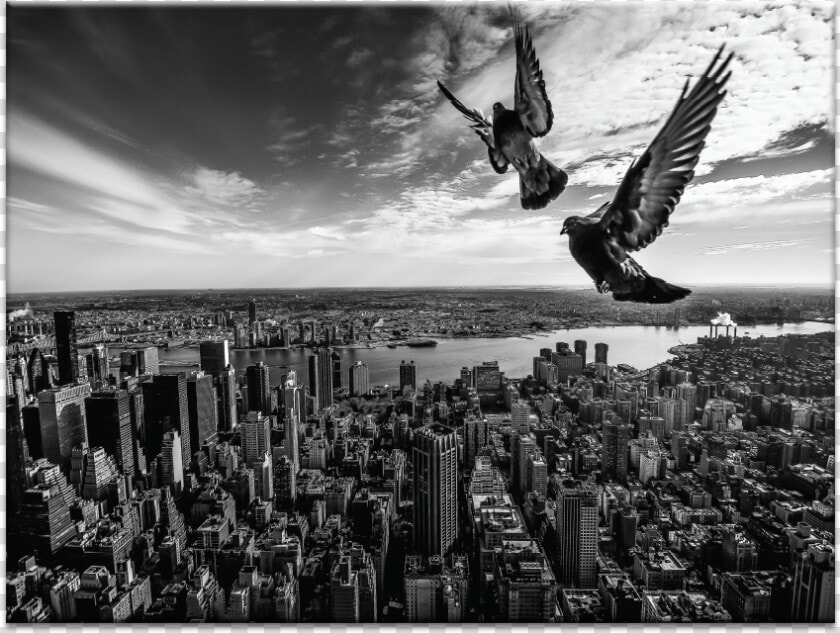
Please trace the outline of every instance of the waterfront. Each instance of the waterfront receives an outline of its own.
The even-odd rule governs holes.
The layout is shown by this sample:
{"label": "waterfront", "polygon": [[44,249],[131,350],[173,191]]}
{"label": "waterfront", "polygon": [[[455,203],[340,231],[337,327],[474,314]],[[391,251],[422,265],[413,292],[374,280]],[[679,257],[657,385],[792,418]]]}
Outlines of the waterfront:
{"label": "waterfront", "polygon": [[[610,365],[627,364],[640,369],[645,369],[672,358],[667,350],[679,344],[695,343],[698,337],[708,335],[708,327],[690,326],[676,330],[662,326],[623,326],[618,327],[596,327],[556,331],[531,338],[469,338],[439,339],[437,347],[419,348],[399,347],[395,349],[385,347],[353,349],[338,349],[342,358],[342,383],[346,386],[348,366],[358,361],[368,364],[371,383],[381,385],[398,383],[400,362],[412,360],[416,363],[418,384],[427,380],[452,382],[459,374],[461,367],[471,367],[486,361],[498,360],[501,371],[513,379],[532,374],[533,359],[544,346],[554,349],[556,341],[565,341],[572,347],[574,340],[585,339],[588,345],[588,363],[594,358],[594,345],[600,341],[609,345],[608,361]],[[299,380],[308,383],[307,357],[312,353],[307,349],[264,349],[233,350],[230,358],[238,373],[244,373],[246,366],[262,361],[271,367],[271,385],[278,385],[283,374],[292,369],[297,371]],[[810,334],[833,330],[833,324],[818,322],[800,322],[781,325],[757,325],[742,329],[739,334],[753,337],[789,334]],[[160,367],[163,373],[174,373],[195,368],[185,363],[198,363],[198,347],[160,349],[160,361],[177,361],[178,365]]]}

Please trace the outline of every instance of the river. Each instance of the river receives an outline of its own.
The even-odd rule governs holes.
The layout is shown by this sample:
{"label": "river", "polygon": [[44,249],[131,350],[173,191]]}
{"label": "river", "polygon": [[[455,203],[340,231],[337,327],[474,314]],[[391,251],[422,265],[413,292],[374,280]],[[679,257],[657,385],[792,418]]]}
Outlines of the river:
{"label": "river", "polygon": [[[439,339],[437,347],[419,348],[399,347],[395,349],[380,347],[368,349],[340,349],[342,360],[342,382],[346,387],[348,367],[359,360],[368,365],[371,385],[398,384],[400,362],[413,360],[417,366],[418,386],[427,380],[451,383],[459,376],[461,367],[471,367],[486,361],[498,361],[501,370],[509,377],[520,378],[532,373],[533,357],[538,355],[541,348],[554,348],[557,341],[566,341],[571,347],[576,339],[587,340],[587,362],[593,362],[595,343],[605,343],[609,346],[608,361],[610,365],[627,364],[639,369],[649,368],[670,358],[668,350],[678,344],[696,343],[698,337],[708,335],[708,327],[690,326],[676,330],[662,326],[611,326],[555,331],[547,335],[535,335],[531,338],[473,338]],[[231,351],[232,362],[239,373],[244,373],[246,366],[262,361],[269,365],[272,385],[279,384],[282,376],[289,368],[297,370],[298,380],[308,384],[308,350],[254,349]],[[739,329],[739,335],[762,336],[776,336],[784,334],[809,334],[834,330],[834,324],[818,322],[800,322],[781,325],[757,325]],[[198,348],[160,349],[160,360],[198,363]],[[161,373],[172,373],[191,370],[190,366],[164,366]]]}

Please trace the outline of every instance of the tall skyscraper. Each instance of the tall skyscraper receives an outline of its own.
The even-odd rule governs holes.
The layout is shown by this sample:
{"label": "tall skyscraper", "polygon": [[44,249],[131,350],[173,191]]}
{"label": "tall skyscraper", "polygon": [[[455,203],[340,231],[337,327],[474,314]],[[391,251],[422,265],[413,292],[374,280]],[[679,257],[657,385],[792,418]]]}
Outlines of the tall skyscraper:
{"label": "tall skyscraper", "polygon": [[290,508],[295,505],[296,497],[296,480],[297,468],[296,463],[285,456],[281,456],[276,462],[274,468],[275,481],[274,484],[277,505],[282,508]]}
{"label": "tall skyscraper", "polygon": [[74,384],[78,378],[78,366],[79,358],[75,320],[75,313],[71,311],[56,311],[54,315],[55,329],[56,353],[58,359],[59,385]]}
{"label": "tall skyscraper", "polygon": [[418,551],[427,556],[448,554],[456,540],[458,527],[457,508],[457,442],[455,429],[439,424],[419,428],[415,433],[412,456],[414,477],[413,493],[415,520],[415,544]]}
{"label": "tall skyscraper", "polygon": [[257,305],[254,299],[249,301],[248,308],[248,321],[249,325],[250,325],[257,321]]}
{"label": "tall skyscraper", "polygon": [[361,396],[366,394],[370,391],[369,378],[369,371],[368,366],[360,361],[358,361],[349,368],[349,388],[351,396]]}
{"label": "tall skyscraper", "polygon": [[257,411],[250,411],[247,415],[246,419],[242,422],[240,429],[242,450],[246,463],[249,467],[263,459],[265,453],[271,450],[270,439],[270,418]]}
{"label": "tall skyscraper", "polygon": [[604,343],[595,343],[595,362],[598,363],[608,364],[608,350],[609,346]]}
{"label": "tall skyscraper", "polygon": [[518,401],[511,404],[511,429],[512,433],[517,433],[528,434],[530,431],[530,407],[527,402]]}
{"label": "tall skyscraper", "polygon": [[235,371],[230,362],[228,340],[221,341],[205,341],[200,344],[200,364],[202,371],[207,372],[213,377],[216,390],[218,430],[223,431],[231,431],[236,425],[237,420],[236,407],[236,378]]}
{"label": "tall skyscraper", "polygon": [[136,350],[137,358],[137,363],[138,371],[140,375],[146,374],[151,375],[155,375],[160,373],[159,368],[159,353],[157,347],[149,347]]}
{"label": "tall skyscraper", "polygon": [[627,425],[608,422],[603,425],[602,458],[602,472],[604,476],[609,476],[620,482],[626,481],[627,476],[629,443],[632,435],[631,428]]}
{"label": "tall skyscraper", "polygon": [[584,363],[583,358],[577,354],[567,349],[563,349],[552,354],[551,362],[558,368],[558,381],[562,384],[567,384],[568,378],[581,375],[583,371]]}
{"label": "tall skyscraper", "polygon": [[463,467],[470,468],[474,465],[476,457],[479,455],[479,451],[489,443],[490,430],[489,421],[485,418],[472,415],[468,415],[464,421],[464,450]]}
{"label": "tall skyscraper", "polygon": [[264,362],[260,361],[253,365],[247,367],[246,372],[246,380],[248,395],[248,411],[258,411],[267,416],[271,415],[270,369]]}
{"label": "tall skyscraper", "polygon": [[156,375],[149,381],[141,383],[144,397],[145,437],[147,458],[152,459],[160,453],[164,433],[173,430],[178,431],[182,444],[182,456],[190,457],[191,449],[187,393],[187,382],[185,374],[172,374]]}
{"label": "tall skyscraper", "polygon": [[88,384],[75,385],[71,383],[38,393],[38,404],[43,455],[51,462],[63,468],[67,468],[73,446],[88,442],[85,409],[85,399],[91,392]]}
{"label": "tall skyscraper", "polygon": [[793,585],[793,596],[791,618],[794,622],[834,622],[835,548],[828,544],[810,544],[806,551],[796,556]]}
{"label": "tall skyscraper", "polygon": [[162,441],[161,453],[162,477],[163,484],[169,487],[175,497],[179,497],[183,488],[184,465],[181,439],[177,430],[177,428],[164,434]]}
{"label": "tall skyscraper", "polygon": [[402,392],[406,387],[410,387],[412,391],[416,391],[416,366],[413,360],[407,363],[404,359],[400,365],[399,375],[400,379],[400,391]]}
{"label": "tall skyscraper", "polygon": [[574,352],[582,358],[583,363],[584,367],[587,363],[587,341],[583,340],[574,340]]}
{"label": "tall skyscraper", "polygon": [[598,490],[590,484],[572,480],[564,480],[558,491],[556,510],[556,528],[558,536],[558,550],[560,574],[559,580],[565,587],[594,588],[597,582],[596,563],[598,552]]}
{"label": "tall skyscraper", "polygon": [[114,457],[117,466],[126,476],[133,477],[136,472],[135,444],[139,439],[132,421],[130,406],[130,395],[124,390],[95,392],[85,399],[87,432],[90,445],[102,447],[106,453]]}
{"label": "tall skyscraper", "polygon": [[331,354],[329,348],[321,350],[317,350],[313,355],[309,357],[309,385],[310,393],[315,397],[319,409],[328,408],[333,404],[333,379],[331,363]]}
{"label": "tall skyscraper", "polygon": [[331,358],[333,377],[333,389],[339,389],[342,387],[342,363],[341,354],[337,351],[332,351]]}
{"label": "tall skyscraper", "polygon": [[190,373],[187,378],[187,399],[191,446],[191,456],[200,450],[205,443],[212,445],[218,441],[218,412],[215,389],[212,376],[200,371]]}
{"label": "tall skyscraper", "polygon": [[514,450],[514,442],[511,443],[512,463],[511,462],[512,474],[515,476],[513,481],[515,494],[519,498],[528,492],[528,457],[537,455],[537,448],[535,440],[529,435],[517,434]]}
{"label": "tall skyscraper", "polygon": [[6,472],[6,487],[8,503],[7,516],[13,518],[19,506],[20,500],[26,488],[26,476],[24,456],[24,435],[21,420],[21,413],[18,405],[19,399],[14,396],[8,396],[6,410],[7,442],[6,457],[7,461]]}

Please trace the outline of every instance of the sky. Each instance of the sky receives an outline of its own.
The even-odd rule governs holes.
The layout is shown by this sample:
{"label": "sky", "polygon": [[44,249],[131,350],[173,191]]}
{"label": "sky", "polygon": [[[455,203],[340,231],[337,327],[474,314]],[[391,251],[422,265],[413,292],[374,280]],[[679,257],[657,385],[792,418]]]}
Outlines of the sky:
{"label": "sky", "polygon": [[439,79],[465,104],[490,112],[496,100],[511,108],[515,74],[512,26],[506,5],[341,6],[104,8],[7,5],[7,292],[166,288],[584,285],[592,283],[572,259],[560,228],[567,215],[589,213],[610,199],[634,156],[643,151],[675,104],[686,78],[701,75],[722,43],[735,53],[728,93],[714,121],[693,180],[662,237],[635,257],[649,272],[676,284],[833,284],[833,3],[720,3],[545,3],[516,6],[532,33],[555,115],[553,130],[538,142],[541,152],[570,175],[567,191],[544,210],[521,210],[516,172],[498,176],[489,165],[485,146],[435,87]]}

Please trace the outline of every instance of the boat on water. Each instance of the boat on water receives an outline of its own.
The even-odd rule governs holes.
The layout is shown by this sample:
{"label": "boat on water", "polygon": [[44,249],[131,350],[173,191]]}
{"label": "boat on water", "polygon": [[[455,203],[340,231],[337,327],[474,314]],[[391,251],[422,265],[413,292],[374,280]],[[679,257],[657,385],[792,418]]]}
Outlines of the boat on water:
{"label": "boat on water", "polygon": [[437,341],[430,339],[420,340],[409,341],[405,344],[409,347],[434,347],[438,345]]}

